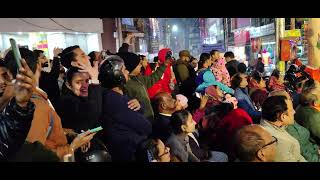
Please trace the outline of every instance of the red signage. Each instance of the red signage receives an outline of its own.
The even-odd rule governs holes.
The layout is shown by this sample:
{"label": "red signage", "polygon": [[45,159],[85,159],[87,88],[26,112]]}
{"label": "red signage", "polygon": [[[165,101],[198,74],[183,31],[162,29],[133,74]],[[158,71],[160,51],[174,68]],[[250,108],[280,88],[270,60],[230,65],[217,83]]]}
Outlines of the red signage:
{"label": "red signage", "polygon": [[250,39],[250,35],[249,31],[244,31],[245,30],[241,31],[238,31],[234,32],[234,42],[236,46],[242,46],[246,45],[249,41]]}
{"label": "red signage", "polygon": [[288,61],[290,58],[291,48],[289,40],[282,40],[281,43],[281,56],[280,56],[282,61]]}

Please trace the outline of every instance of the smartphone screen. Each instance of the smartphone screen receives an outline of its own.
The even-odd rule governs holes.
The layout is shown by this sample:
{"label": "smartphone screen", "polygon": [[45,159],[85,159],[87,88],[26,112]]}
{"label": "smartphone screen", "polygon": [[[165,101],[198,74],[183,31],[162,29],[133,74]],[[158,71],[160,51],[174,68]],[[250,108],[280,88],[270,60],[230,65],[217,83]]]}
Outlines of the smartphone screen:
{"label": "smartphone screen", "polygon": [[[88,130],[91,132],[89,133],[93,133],[103,130],[103,129],[100,125],[99,127],[92,129]],[[85,133],[86,132],[82,132],[80,135]]]}
{"label": "smartphone screen", "polygon": [[94,133],[102,130],[103,128],[100,126],[96,128],[90,130],[91,133]]}

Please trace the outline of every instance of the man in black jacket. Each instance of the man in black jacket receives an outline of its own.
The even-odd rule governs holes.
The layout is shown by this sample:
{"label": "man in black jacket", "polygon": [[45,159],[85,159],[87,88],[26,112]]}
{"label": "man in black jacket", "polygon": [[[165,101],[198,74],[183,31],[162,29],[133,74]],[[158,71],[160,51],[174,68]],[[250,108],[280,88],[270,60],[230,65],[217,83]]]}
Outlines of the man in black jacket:
{"label": "man in black jacket", "polygon": [[24,59],[22,63],[23,68],[20,69],[15,82],[7,85],[7,87],[14,86],[15,96],[9,102],[5,107],[3,111],[0,115],[0,161],[4,161],[9,159],[14,156],[16,152],[20,149],[24,142],[27,136],[32,121],[35,108],[34,104],[30,100],[32,93],[36,86],[36,83],[34,75],[28,66]]}
{"label": "man in black jacket", "polygon": [[51,67],[48,65],[52,63],[50,63],[47,58],[44,54],[44,51],[40,50],[34,50],[33,53],[36,59],[40,62],[41,62],[42,69],[39,81],[39,87],[44,91],[47,93],[48,97],[52,103],[54,105],[56,101],[59,97],[60,96],[60,92],[58,82],[58,80],[60,72],[60,59],[58,56],[62,51],[62,49],[58,48],[54,48],[54,56]]}

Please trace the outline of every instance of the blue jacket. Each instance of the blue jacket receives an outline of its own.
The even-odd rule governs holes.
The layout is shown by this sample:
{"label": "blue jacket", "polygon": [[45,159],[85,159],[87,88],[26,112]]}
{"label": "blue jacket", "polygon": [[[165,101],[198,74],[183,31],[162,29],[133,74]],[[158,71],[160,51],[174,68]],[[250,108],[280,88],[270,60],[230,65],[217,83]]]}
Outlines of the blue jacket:
{"label": "blue jacket", "polygon": [[254,106],[252,101],[250,97],[249,98],[248,89],[246,88],[244,89],[240,88],[236,88],[235,91],[234,95],[238,101],[238,107],[239,107],[245,110],[252,118],[256,118],[261,116],[261,112],[256,110],[255,106]]}
{"label": "blue jacket", "polygon": [[[216,85],[217,86],[223,91],[230,94],[234,94],[234,90],[232,89],[220,82],[216,81],[216,79],[214,75],[210,69],[206,69],[203,75],[203,83],[202,83],[196,88],[196,92],[204,92],[206,88],[212,85]],[[201,72],[200,71],[199,76],[202,75],[203,72]]]}

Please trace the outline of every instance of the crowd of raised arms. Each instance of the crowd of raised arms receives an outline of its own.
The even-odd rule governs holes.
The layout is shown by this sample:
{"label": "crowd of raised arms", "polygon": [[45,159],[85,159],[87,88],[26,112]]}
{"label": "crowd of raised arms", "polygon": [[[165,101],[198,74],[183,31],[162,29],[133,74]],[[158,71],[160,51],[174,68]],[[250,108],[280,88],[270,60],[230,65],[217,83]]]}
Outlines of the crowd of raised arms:
{"label": "crowd of raised arms", "polygon": [[284,74],[275,69],[270,76],[265,76],[263,58],[258,58],[253,66],[249,67],[235,59],[233,52],[220,52],[214,49],[209,53],[202,53],[199,58],[192,56],[188,50],[180,50],[178,59],[174,59],[172,50],[168,48],[161,49],[153,60],[148,60],[146,56],[129,52],[128,44],[124,43],[116,53],[92,52],[87,55],[79,46],[75,45],[64,49],[54,48],[52,60],[47,58],[43,51],[20,48],[22,68],[18,68],[13,51],[8,48],[0,62],[0,161],[32,162],[37,161],[57,162],[61,161],[68,162],[307,162],[320,162],[320,97],[319,74],[311,73],[314,69],[302,64],[299,58],[293,57],[288,64],[288,68]]}

